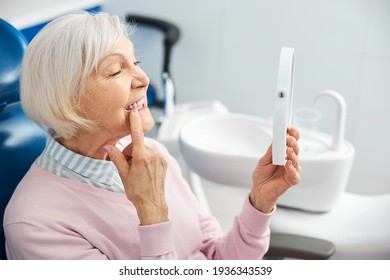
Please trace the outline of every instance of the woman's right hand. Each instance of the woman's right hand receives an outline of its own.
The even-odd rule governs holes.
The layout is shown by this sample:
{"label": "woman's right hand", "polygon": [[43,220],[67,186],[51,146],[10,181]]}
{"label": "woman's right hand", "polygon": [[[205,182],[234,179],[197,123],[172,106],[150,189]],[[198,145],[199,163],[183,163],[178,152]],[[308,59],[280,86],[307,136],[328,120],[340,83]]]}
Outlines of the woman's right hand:
{"label": "woman's right hand", "polygon": [[137,109],[133,109],[130,113],[130,121],[132,142],[122,152],[114,146],[104,146],[103,148],[108,152],[110,159],[116,166],[124,186],[127,198],[132,202],[136,209],[141,225],[149,225],[164,222],[168,220],[168,207],[165,198],[165,193],[164,189],[167,166],[165,159],[158,153],[149,147],[145,146],[144,141],[144,133],[142,127],[141,120]]}

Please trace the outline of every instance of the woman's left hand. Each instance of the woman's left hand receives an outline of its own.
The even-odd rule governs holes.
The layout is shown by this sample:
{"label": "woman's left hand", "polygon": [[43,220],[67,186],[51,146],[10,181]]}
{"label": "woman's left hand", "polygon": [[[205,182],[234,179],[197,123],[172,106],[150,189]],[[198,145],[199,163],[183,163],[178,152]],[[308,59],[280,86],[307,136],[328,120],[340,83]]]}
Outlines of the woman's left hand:
{"label": "woman's left hand", "polygon": [[258,210],[264,213],[270,213],[274,208],[279,197],[292,186],[298,184],[300,180],[301,168],[298,158],[299,151],[298,140],[300,136],[299,132],[295,127],[290,127],[287,129],[288,135],[286,140],[287,144],[287,160],[284,166],[277,166],[272,164],[272,144],[268,149],[266,153],[259,161],[252,175],[253,185],[250,194],[250,200],[253,206]]}

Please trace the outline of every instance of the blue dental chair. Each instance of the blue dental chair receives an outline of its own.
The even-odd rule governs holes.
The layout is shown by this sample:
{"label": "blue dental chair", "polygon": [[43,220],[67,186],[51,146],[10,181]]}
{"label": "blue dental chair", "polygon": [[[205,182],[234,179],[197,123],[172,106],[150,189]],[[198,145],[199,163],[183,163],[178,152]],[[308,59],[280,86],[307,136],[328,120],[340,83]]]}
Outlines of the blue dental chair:
{"label": "blue dental chair", "polygon": [[[5,21],[0,18],[0,215],[3,221],[4,210],[15,188],[24,175],[41,152],[45,145],[46,134],[42,129],[24,115],[19,99],[19,79],[21,68],[22,59],[27,43],[22,33]],[[6,259],[5,248],[5,239],[3,229],[1,225],[0,234],[0,260]]]}

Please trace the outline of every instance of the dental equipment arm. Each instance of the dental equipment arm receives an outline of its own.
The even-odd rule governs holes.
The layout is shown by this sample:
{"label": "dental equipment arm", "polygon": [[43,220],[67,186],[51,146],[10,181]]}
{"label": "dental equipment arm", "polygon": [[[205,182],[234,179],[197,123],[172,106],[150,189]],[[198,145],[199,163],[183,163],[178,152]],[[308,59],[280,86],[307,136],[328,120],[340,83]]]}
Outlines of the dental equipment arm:
{"label": "dental equipment arm", "polygon": [[126,15],[126,21],[132,24],[140,24],[158,29],[163,33],[164,37],[164,45],[163,52],[164,50],[163,63],[162,75],[163,83],[163,100],[157,100],[156,106],[164,109],[164,115],[170,115],[174,112],[175,94],[175,89],[173,81],[171,77],[170,69],[170,65],[171,53],[173,47],[179,39],[180,35],[180,31],[178,27],[171,23],[160,19],[151,18],[146,16],[134,15],[128,14],[130,15]]}

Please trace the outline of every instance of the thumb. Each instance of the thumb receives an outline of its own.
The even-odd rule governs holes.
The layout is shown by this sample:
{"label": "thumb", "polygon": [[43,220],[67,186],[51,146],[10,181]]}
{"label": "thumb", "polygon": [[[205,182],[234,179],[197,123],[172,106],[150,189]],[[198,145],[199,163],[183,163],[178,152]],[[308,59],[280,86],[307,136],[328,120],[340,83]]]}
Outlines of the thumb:
{"label": "thumb", "polygon": [[118,170],[119,173],[121,177],[127,173],[129,169],[129,165],[125,157],[121,151],[117,148],[114,146],[108,145],[106,145],[102,147],[108,154],[110,158],[110,159],[114,164]]}
{"label": "thumb", "polygon": [[268,148],[265,154],[261,157],[259,161],[259,165],[263,166],[272,163],[272,143]]}

